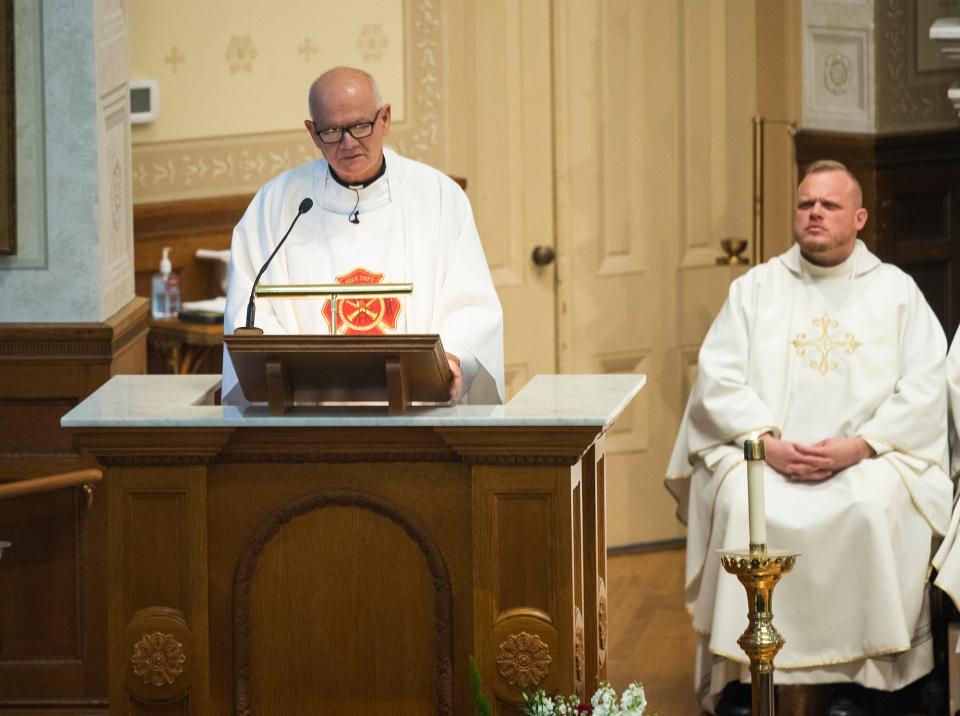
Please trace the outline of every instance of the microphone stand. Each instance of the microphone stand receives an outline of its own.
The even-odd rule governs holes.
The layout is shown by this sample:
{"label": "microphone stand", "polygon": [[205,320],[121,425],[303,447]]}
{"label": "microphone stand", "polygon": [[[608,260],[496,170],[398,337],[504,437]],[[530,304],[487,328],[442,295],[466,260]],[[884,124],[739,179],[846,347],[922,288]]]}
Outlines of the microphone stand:
{"label": "microphone stand", "polygon": [[255,326],[255,303],[256,289],[263,274],[293,229],[300,217],[311,209],[313,205],[312,199],[304,198],[298,208],[298,212],[290,226],[266,261],[257,275],[252,285],[247,307],[245,326],[234,329],[234,335],[263,335],[263,330]]}

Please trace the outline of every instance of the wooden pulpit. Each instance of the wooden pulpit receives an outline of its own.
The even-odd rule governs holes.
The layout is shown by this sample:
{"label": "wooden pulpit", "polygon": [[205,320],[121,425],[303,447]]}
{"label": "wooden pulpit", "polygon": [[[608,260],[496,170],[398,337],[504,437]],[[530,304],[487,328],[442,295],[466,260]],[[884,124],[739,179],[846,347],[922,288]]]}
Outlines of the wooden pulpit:
{"label": "wooden pulpit", "polygon": [[431,403],[447,403],[451,373],[439,335],[425,334],[382,335],[233,335],[224,337],[241,388],[248,401],[268,403],[272,415],[281,415],[295,405],[386,403],[390,415],[402,415],[414,402]]}
{"label": "wooden pulpit", "polygon": [[79,446],[103,466],[108,516],[109,713],[116,715],[266,716],[298,714],[460,716],[473,713],[468,659],[476,657],[484,690],[498,715],[520,713],[523,693],[541,689],[587,697],[606,676],[608,595],[606,582],[605,487],[609,465],[604,453],[605,433],[643,385],[643,375],[537,376],[504,406],[411,407],[403,416],[388,416],[381,410],[299,410],[273,416],[267,406],[238,407],[213,405],[219,375],[115,376],[61,420]]}

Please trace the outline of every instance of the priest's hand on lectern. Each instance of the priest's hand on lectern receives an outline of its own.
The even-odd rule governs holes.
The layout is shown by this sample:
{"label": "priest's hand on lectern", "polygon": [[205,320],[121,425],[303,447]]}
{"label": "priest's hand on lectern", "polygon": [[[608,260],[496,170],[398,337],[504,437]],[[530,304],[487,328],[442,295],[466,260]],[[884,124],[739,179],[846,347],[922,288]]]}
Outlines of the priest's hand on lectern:
{"label": "priest's hand on lectern", "polygon": [[460,359],[456,356],[450,353],[446,353],[448,362],[452,376],[451,382],[449,388],[449,396],[450,400],[454,400],[458,399],[462,388],[463,381],[462,370],[460,364]]}

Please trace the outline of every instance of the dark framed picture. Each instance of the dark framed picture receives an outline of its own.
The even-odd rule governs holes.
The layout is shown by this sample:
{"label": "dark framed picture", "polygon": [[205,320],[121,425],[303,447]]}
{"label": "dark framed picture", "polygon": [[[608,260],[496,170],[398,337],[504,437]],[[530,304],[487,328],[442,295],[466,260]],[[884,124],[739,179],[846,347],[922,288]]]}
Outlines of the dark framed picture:
{"label": "dark framed picture", "polygon": [[13,0],[0,0],[0,255],[11,255],[16,253],[16,123],[15,108]]}

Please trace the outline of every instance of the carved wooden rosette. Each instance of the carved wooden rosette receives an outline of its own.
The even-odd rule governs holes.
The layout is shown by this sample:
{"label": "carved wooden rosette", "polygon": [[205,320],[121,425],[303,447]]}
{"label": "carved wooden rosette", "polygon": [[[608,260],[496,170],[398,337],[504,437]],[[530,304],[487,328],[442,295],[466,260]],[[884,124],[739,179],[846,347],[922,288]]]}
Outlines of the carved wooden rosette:
{"label": "carved wooden rosette", "polygon": [[144,683],[158,688],[172,683],[183,673],[183,665],[186,659],[183,649],[183,645],[170,634],[159,632],[144,635],[134,646],[131,661],[135,675],[143,679]]}
{"label": "carved wooden rosette", "polygon": [[558,691],[561,685],[560,668],[564,659],[559,658],[559,633],[547,613],[534,609],[516,609],[505,612],[495,626],[490,636],[491,648],[490,653],[495,669],[495,677],[490,685],[503,702],[522,702],[522,694],[542,689],[549,693]]}
{"label": "carved wooden rosette", "polygon": [[134,701],[144,703],[171,702],[183,698],[194,684],[195,660],[190,658],[194,648],[194,638],[182,614],[177,610],[160,607],[152,607],[137,611],[127,626],[124,635],[125,661],[127,665],[125,684],[126,689]]}
{"label": "carved wooden rosette", "polygon": [[552,661],[547,644],[536,635],[521,631],[515,634],[511,634],[499,646],[496,660],[498,664],[501,677],[511,685],[524,689],[539,685],[548,672]]}

